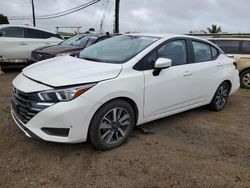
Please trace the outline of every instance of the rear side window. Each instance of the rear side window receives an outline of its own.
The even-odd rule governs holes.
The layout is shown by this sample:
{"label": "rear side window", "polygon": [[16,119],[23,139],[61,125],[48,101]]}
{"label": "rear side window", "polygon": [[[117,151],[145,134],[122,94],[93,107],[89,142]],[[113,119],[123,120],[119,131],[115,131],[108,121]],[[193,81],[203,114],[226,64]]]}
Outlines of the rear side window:
{"label": "rear side window", "polygon": [[240,54],[240,41],[226,40],[216,40],[214,41],[213,41],[216,45],[220,47],[225,53],[230,54]]}
{"label": "rear side window", "polygon": [[218,50],[215,48],[211,46],[212,56],[212,58],[216,58],[219,54]]}
{"label": "rear side window", "polygon": [[250,54],[250,41],[242,41],[242,53],[245,54]]}
{"label": "rear side window", "polygon": [[19,38],[23,38],[24,36],[24,32],[23,28],[19,27],[8,27],[10,28],[5,28],[1,30],[1,36],[4,37],[10,37]]}
{"label": "rear side window", "polygon": [[51,37],[55,36],[55,34],[43,31],[33,29],[25,28],[25,38],[32,38],[43,39],[47,39]]}
{"label": "rear side window", "polygon": [[213,59],[212,53],[211,46],[205,43],[194,41],[192,42],[193,44],[195,58],[195,62],[200,62],[209,61]]}

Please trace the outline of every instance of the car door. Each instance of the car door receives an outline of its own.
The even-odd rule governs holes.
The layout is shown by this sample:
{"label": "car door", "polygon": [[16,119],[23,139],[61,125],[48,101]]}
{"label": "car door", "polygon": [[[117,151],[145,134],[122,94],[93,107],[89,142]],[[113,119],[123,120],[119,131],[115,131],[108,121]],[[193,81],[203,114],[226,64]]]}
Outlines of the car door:
{"label": "car door", "polygon": [[[144,103],[144,117],[147,118],[162,114],[182,108],[191,105],[190,101],[191,97],[192,99],[190,86],[191,84],[191,80],[189,76],[190,74],[190,70],[188,62],[188,56],[186,40],[181,38],[180,40],[176,40],[170,41],[154,51],[144,59],[145,69],[144,74],[145,80]],[[159,76],[155,76],[152,74],[155,61],[160,57],[171,59],[172,61],[172,67],[165,69],[160,72]]]}
{"label": "car door", "polygon": [[14,59],[25,58],[26,46],[24,35],[24,29],[20,27],[7,27],[2,29],[1,28],[0,47],[0,55],[4,57],[5,58],[10,58]]}
{"label": "car door", "polygon": [[54,37],[53,36],[54,34],[43,31],[38,30],[34,29],[26,28],[24,30],[24,35],[26,40],[25,42],[26,50],[25,54],[26,58],[30,59],[31,55],[31,52],[36,49],[40,47],[47,46],[51,45],[58,44],[61,40]]}
{"label": "car door", "polygon": [[193,51],[194,57],[191,62],[190,65],[191,74],[190,78],[192,83],[190,87],[192,95],[192,99],[191,99],[193,104],[197,104],[205,102],[213,96],[215,88],[219,87],[218,86],[218,82],[222,79],[219,78],[222,76],[221,71],[225,62],[224,63],[224,58],[220,58],[218,49],[217,49],[211,45],[203,41],[193,40],[192,40],[191,44]]}

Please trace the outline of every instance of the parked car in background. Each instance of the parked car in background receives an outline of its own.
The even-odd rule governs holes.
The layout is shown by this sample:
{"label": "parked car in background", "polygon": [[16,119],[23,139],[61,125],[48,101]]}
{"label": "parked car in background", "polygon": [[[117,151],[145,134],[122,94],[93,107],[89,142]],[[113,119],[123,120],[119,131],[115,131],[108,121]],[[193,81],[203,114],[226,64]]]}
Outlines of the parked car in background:
{"label": "parked car in background", "polygon": [[88,138],[97,149],[108,150],[119,146],[124,143],[135,126],[204,105],[209,105],[212,110],[221,111],[227,103],[229,95],[237,91],[240,85],[238,71],[234,64],[234,60],[226,55],[216,46],[210,42],[197,38],[180,35],[148,34],[130,34],[113,37],[95,44],[81,51],[78,57],[68,56],[57,57],[34,64],[24,69],[13,81],[12,109],[11,113],[15,121],[27,136],[55,142],[70,143],[84,142]]}
{"label": "parked car in background", "polygon": [[107,33],[108,34],[80,34],[72,37],[62,42],[57,45],[53,45],[49,46],[41,47],[33,51],[31,57],[31,62],[35,62],[55,57],[55,56],[59,56],[68,55],[72,53],[76,53],[81,51],[83,49],[93,44],[106,39],[110,37],[111,36]]}
{"label": "parked car in background", "polygon": [[237,68],[239,71],[240,77],[241,87],[245,88],[250,89],[250,38],[213,38],[209,40],[214,43],[218,46],[227,54],[233,55],[235,59],[237,64]]}
{"label": "parked car in background", "polygon": [[33,50],[39,47],[43,46],[54,45],[59,43],[63,40],[61,38],[58,34],[45,30],[36,28],[36,27],[25,26],[11,25],[0,25],[0,62],[26,62],[30,59],[31,53]]}

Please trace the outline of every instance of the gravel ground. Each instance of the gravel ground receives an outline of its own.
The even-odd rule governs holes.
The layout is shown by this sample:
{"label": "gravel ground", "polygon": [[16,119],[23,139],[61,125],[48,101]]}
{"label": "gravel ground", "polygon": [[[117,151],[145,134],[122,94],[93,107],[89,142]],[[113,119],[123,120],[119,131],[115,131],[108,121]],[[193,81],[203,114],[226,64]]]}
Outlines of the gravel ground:
{"label": "gravel ground", "polygon": [[151,129],[154,133],[147,135],[135,130],[126,144],[121,147],[111,151],[105,152],[96,151],[91,145],[85,143],[70,145],[45,142],[27,138],[15,124],[11,118],[9,104],[11,89],[11,82],[17,73],[13,72],[0,76],[0,176],[0,187],[106,187],[219,187],[250,187],[250,90],[241,90],[236,94],[230,97],[228,105],[222,112],[212,112],[204,108],[200,108],[149,123],[143,126]]}

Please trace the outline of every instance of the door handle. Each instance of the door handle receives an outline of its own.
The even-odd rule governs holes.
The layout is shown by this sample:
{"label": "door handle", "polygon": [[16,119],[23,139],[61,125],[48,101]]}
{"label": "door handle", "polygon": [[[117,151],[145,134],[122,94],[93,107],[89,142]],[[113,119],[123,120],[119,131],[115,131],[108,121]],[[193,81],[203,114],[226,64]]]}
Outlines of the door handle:
{"label": "door handle", "polygon": [[187,72],[184,72],[183,76],[191,76],[192,74],[193,73],[189,71],[185,71]]}
{"label": "door handle", "polygon": [[45,42],[45,45],[49,45],[51,44],[47,42],[46,44]]}
{"label": "door handle", "polygon": [[20,45],[27,45],[27,43],[23,42],[21,42]]}

